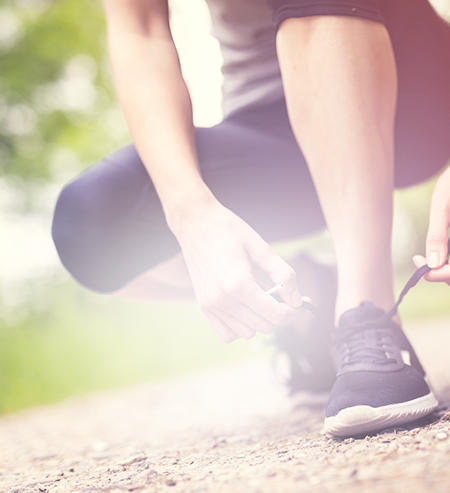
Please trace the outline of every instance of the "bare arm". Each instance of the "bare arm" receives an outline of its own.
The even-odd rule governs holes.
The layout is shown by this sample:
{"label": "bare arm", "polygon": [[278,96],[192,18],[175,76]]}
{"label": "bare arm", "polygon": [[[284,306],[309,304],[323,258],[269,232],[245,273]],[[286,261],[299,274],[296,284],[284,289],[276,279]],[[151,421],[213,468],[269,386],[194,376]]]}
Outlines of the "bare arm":
{"label": "bare arm", "polygon": [[108,22],[108,37],[111,60],[119,99],[137,149],[154,182],[167,214],[170,219],[182,202],[183,206],[187,199],[210,200],[211,194],[201,179],[196,159],[190,97],[182,76],[177,53],[170,33],[167,2],[163,0],[133,0],[129,1],[117,0],[103,0]]}
{"label": "bare arm", "polygon": [[[277,324],[296,313],[292,307],[301,305],[294,272],[247,224],[219,203],[202,180],[196,158],[190,98],[181,74],[177,53],[171,37],[166,0],[103,0],[108,21],[110,51],[119,98],[137,149],[154,183],[164,209],[169,226],[179,241],[200,306],[223,341],[228,342],[239,336],[249,338],[257,331],[269,333]],[[280,304],[262,290],[252,276],[255,266],[267,273],[274,283],[281,283],[285,286],[280,294],[288,304]]]}

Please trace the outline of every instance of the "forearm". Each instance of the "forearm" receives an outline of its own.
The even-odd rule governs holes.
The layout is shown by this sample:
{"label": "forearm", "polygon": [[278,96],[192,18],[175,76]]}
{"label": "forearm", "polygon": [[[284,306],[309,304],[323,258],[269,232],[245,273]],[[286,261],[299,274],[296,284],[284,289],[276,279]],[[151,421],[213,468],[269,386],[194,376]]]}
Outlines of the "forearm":
{"label": "forearm", "polygon": [[[297,314],[295,307],[302,305],[295,279],[295,273],[249,225],[217,201],[202,179],[197,161],[190,98],[182,77],[178,57],[170,34],[167,0],[103,0],[108,21],[110,51],[119,98],[137,149],[151,177],[162,203],[169,226],[179,242],[199,305],[211,322],[223,341],[228,342],[239,336],[249,338],[257,331],[266,333],[272,331],[275,325]],[[284,284],[280,294],[286,303],[279,303],[260,288],[253,275],[254,268],[262,269],[275,284]]]}
{"label": "forearm", "polygon": [[186,86],[183,80],[176,50],[170,38],[148,36],[127,32],[119,36],[110,37],[110,50],[118,95],[122,107],[136,147],[156,187],[169,221],[193,201],[210,200],[212,196],[200,176],[196,157],[191,102]]}

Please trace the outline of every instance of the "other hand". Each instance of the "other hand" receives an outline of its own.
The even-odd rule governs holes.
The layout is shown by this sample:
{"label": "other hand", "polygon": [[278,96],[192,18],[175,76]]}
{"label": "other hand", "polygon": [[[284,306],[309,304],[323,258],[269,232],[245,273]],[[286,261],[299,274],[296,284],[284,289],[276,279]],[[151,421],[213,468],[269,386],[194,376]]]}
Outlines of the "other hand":
{"label": "other hand", "polygon": [[416,266],[420,267],[426,264],[433,269],[424,276],[427,281],[434,282],[445,282],[450,285],[450,266],[447,260],[448,253],[448,230],[450,226],[450,166],[441,175],[437,181],[432,197],[431,203],[429,227],[426,242],[426,258],[420,255],[416,255],[413,259]]}

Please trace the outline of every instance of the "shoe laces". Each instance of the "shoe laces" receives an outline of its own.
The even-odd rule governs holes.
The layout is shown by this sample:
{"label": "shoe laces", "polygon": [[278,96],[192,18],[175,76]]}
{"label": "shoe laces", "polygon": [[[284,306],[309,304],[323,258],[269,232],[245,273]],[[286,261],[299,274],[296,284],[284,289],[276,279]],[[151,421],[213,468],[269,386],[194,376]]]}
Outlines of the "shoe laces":
{"label": "shoe laces", "polygon": [[362,324],[355,324],[349,327],[342,328],[335,332],[333,339],[333,344],[337,347],[341,347],[341,365],[354,365],[363,363],[367,363],[381,365],[386,365],[397,362],[397,354],[390,327],[380,327],[377,320],[372,320],[377,324],[372,327]]}
{"label": "shoe laces", "polygon": [[[366,320],[338,330],[331,330],[324,321],[320,312],[313,304],[304,301],[302,306],[311,312],[317,319],[323,339],[329,343],[331,334],[333,344],[347,344],[348,348],[345,348],[345,359],[351,362],[361,358],[366,361],[379,355],[379,362],[383,361],[387,365],[392,359],[392,353],[393,343],[391,333],[391,329],[394,323],[391,318],[398,312],[399,306],[410,289],[417,285],[420,279],[428,272],[433,270],[426,264],[416,270],[408,280],[403,288],[395,305],[387,312],[377,318]],[[450,256],[450,239],[449,237],[447,249],[448,255],[447,260]]]}

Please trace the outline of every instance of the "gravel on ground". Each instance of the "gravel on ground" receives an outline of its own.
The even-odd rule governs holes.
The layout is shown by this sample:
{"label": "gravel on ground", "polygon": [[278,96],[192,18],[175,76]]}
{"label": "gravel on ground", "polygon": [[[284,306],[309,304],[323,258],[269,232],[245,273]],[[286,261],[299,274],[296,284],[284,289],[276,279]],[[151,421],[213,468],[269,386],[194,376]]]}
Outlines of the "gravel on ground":
{"label": "gravel on ground", "polygon": [[311,399],[304,395],[289,399],[285,390],[274,384],[268,361],[256,360],[224,368],[218,368],[165,381],[73,399],[54,405],[0,417],[0,491],[7,493],[68,492],[116,492],[251,493],[332,492],[417,493],[421,492],[446,493],[450,492],[450,319],[411,328],[408,333],[420,356],[441,404],[436,412],[418,422],[356,439],[336,439],[324,434],[322,426],[326,399]]}

